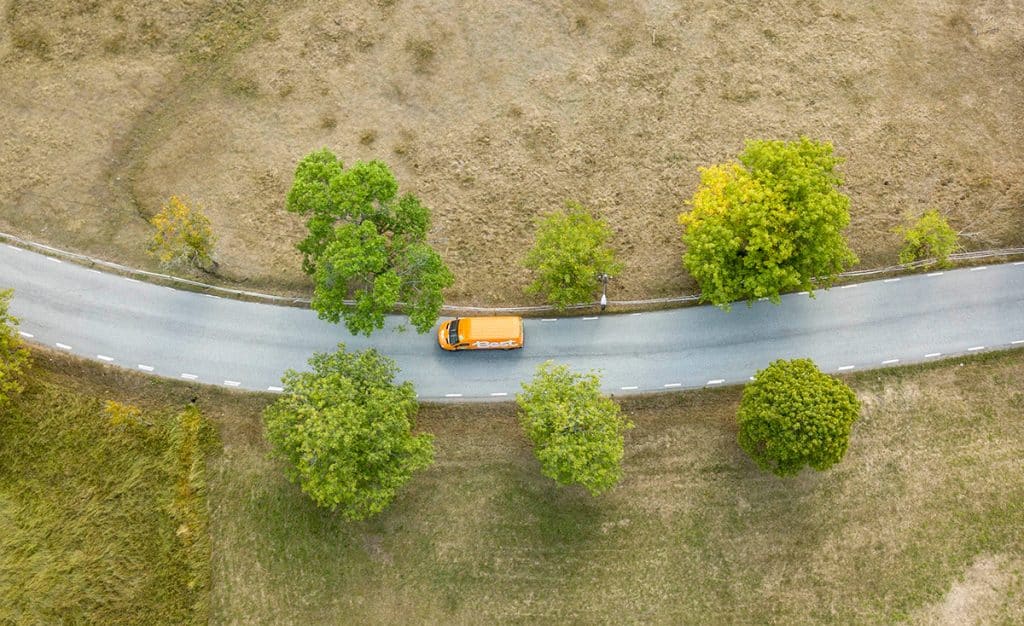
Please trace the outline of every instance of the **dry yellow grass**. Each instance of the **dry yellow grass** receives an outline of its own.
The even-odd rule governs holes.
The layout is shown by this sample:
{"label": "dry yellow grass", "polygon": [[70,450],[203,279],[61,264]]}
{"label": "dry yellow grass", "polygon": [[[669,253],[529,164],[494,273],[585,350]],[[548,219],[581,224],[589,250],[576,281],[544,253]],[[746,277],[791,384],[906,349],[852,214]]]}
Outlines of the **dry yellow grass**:
{"label": "dry yellow grass", "polygon": [[895,261],[900,241],[890,230],[906,216],[936,206],[963,232],[968,248],[1024,244],[1024,8],[998,0],[763,4],[587,0],[575,3],[382,1],[269,3],[222,0],[153,3],[2,0],[0,31],[0,124],[8,130],[0,143],[0,228],[143,266],[146,219],[171,194],[186,194],[207,207],[219,237],[222,277],[265,289],[306,290],[294,248],[302,223],[281,210],[296,160],[308,151],[328,145],[346,160],[382,158],[394,167],[404,187],[421,195],[437,216],[432,238],[457,275],[450,302],[520,303],[529,277],[518,267],[532,237],[534,217],[573,197],[610,220],[627,271],[611,285],[613,298],[679,293],[694,287],[678,263],[681,247],[674,219],[697,184],[697,167],[732,157],[749,138],[790,138],[801,133],[836,143],[853,201],[852,246],[868,267]]}

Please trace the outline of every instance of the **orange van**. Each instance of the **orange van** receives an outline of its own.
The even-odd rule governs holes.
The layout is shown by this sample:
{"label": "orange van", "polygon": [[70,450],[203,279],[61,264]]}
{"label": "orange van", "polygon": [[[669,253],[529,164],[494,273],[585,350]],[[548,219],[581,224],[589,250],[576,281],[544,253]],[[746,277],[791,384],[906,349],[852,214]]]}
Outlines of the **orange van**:
{"label": "orange van", "polygon": [[440,347],[446,350],[511,349],[523,348],[524,339],[522,318],[517,316],[486,316],[484,317],[470,317],[458,318],[442,323],[438,330],[438,340]]}

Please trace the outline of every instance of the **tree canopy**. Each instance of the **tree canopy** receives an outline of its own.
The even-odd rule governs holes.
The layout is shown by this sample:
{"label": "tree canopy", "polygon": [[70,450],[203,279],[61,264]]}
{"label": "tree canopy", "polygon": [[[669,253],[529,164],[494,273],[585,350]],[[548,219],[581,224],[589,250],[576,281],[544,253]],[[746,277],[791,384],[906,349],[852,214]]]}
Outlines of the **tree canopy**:
{"label": "tree canopy", "polygon": [[828,286],[839,273],[858,261],[847,245],[841,231],[849,224],[849,198],[836,189],[843,181],[834,169],[842,160],[834,156],[832,145],[803,137],[797,141],[748,141],[738,163],[727,163],[701,169],[701,183],[690,202],[691,210],[680,215],[679,220],[684,227],[683,240],[687,247],[682,262],[700,285],[702,299],[728,309],[731,302],[767,297],[778,303],[782,292],[789,290],[813,291],[815,277]]}
{"label": "tree canopy", "polygon": [[762,469],[771,471],[781,476],[797,474],[805,465],[823,471],[841,460],[847,450],[852,425],[859,415],[860,405],[853,391],[844,382],[820,372],[811,359],[777,360],[756,374],[753,381],[747,384],[744,390],[738,415],[739,428],[738,444]]}
{"label": "tree canopy", "polygon": [[23,372],[28,365],[30,357],[28,350],[24,348],[17,331],[18,319],[8,313],[9,305],[13,290],[0,290],[0,408],[4,407],[14,396],[23,390],[22,377]]}
{"label": "tree canopy", "polygon": [[523,384],[523,393],[517,395],[521,424],[535,447],[535,454],[541,464],[542,473],[562,484],[580,484],[595,496],[613,486],[621,479],[624,442],[623,433],[634,425],[622,417],[618,403],[600,392],[600,378],[596,373],[580,374],[572,373],[568,367],[547,362],[540,365],[533,380]]}
{"label": "tree canopy", "polygon": [[397,368],[394,362],[371,349],[359,352],[347,352],[341,343],[334,354],[316,353],[309,361],[312,372],[287,371],[283,378],[283,396],[265,410],[266,435],[276,455],[285,460],[289,479],[297,483],[320,506],[339,511],[346,518],[356,520],[372,516],[383,510],[415,471],[429,466],[433,461],[432,435],[413,435],[411,420],[417,409],[416,395],[411,383],[393,384]]}
{"label": "tree canopy", "polygon": [[929,258],[935,258],[937,264],[941,266],[949,265],[948,256],[959,248],[957,232],[951,227],[946,219],[935,209],[931,209],[918,218],[912,226],[896,229],[904,238],[904,246],[900,253],[899,258],[900,263],[906,263]]}
{"label": "tree canopy", "polygon": [[343,319],[350,333],[368,335],[384,326],[385,315],[401,303],[413,326],[420,332],[427,332],[436,322],[443,304],[443,290],[453,284],[454,278],[438,253],[425,241],[430,225],[430,211],[412,194],[398,195],[398,183],[389,168],[381,161],[357,162],[347,170],[332,152],[324,149],[305,156],[298,164],[293,185],[287,197],[286,210],[307,216],[308,236],[296,246],[303,255],[303,270],[314,277],[314,294],[312,305],[321,318],[336,323]]}
{"label": "tree canopy", "polygon": [[165,265],[186,264],[206,270],[214,269],[216,264],[212,258],[212,252],[216,240],[213,234],[210,221],[200,209],[193,207],[177,196],[171,196],[167,203],[150,219],[155,231],[147,249]]}
{"label": "tree canopy", "polygon": [[537,274],[536,280],[527,288],[530,292],[543,294],[549,303],[560,309],[575,304],[590,301],[600,286],[599,276],[603,274],[612,277],[621,272],[622,266],[615,261],[614,251],[605,244],[611,236],[611,230],[605,221],[595,217],[582,205],[569,201],[563,211],[553,213],[540,221],[535,243],[525,259],[525,266]]}

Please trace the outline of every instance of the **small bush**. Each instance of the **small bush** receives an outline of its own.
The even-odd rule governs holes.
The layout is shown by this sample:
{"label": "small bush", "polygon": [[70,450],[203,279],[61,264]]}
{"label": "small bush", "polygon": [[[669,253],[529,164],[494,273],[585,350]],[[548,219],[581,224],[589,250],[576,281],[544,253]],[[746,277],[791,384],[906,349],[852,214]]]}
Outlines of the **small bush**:
{"label": "small bush", "polygon": [[199,208],[193,209],[183,200],[177,196],[172,196],[162,208],[150,221],[156,230],[147,250],[164,265],[189,264],[205,270],[213,269],[216,265],[211,256],[215,240],[209,220]]}
{"label": "small bush", "polygon": [[13,290],[2,290],[0,294],[0,409],[10,402],[13,397],[23,391],[22,375],[30,362],[29,352],[25,349],[17,332],[18,319],[8,314],[8,309]]}
{"label": "small bush", "polygon": [[900,253],[899,258],[900,263],[908,263],[929,258],[934,258],[939,266],[949,266],[948,256],[959,248],[958,235],[943,216],[935,208],[924,213],[911,227],[903,227],[896,229],[904,238],[904,246]]}

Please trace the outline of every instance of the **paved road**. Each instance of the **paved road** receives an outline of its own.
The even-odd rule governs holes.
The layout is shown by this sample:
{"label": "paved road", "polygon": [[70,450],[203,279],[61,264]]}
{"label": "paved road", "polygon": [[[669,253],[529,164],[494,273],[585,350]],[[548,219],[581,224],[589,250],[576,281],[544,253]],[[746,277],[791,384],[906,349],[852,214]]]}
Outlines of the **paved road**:
{"label": "paved road", "polygon": [[349,336],[344,327],[322,322],[309,310],[221,299],[130,280],[0,244],[0,288],[12,287],[16,290],[12,308],[29,340],[124,367],[167,377],[259,390],[275,389],[285,368],[302,369],[313,351],[331,351],[339,341],[352,348],[372,346],[397,360],[403,378],[413,381],[422,400],[452,398],[497,400],[514,395],[540,362],[552,359],[579,369],[602,369],[605,390],[621,394],[742,382],[776,358],[812,357],[824,371],[835,372],[889,366],[1024,344],[1024,262],[874,281],[818,293],[814,300],[800,294],[787,295],[779,306],[766,302],[735,306],[730,314],[709,306],[645,313],[526,321],[526,347],[521,351],[445,353],[437,347],[435,335],[398,331],[398,319],[389,319],[387,328],[368,339]]}

